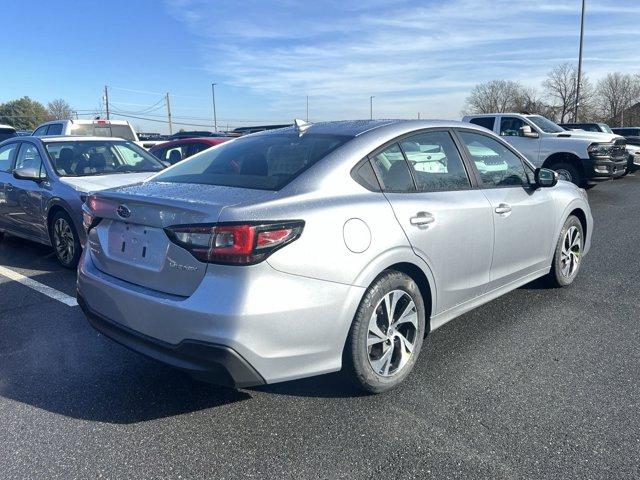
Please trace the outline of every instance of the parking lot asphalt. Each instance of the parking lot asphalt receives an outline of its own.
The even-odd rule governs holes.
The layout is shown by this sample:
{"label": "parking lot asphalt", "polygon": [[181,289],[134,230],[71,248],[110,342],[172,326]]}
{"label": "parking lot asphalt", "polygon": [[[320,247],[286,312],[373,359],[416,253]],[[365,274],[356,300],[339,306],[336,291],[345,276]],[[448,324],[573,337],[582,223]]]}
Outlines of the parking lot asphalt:
{"label": "parking lot asphalt", "polygon": [[[638,246],[640,237],[640,173],[596,186],[588,192],[595,223],[592,249],[576,282],[568,289],[549,290],[537,281],[452,321],[429,336],[413,374],[401,388],[379,396],[364,396],[351,389],[338,374],[239,391],[198,383],[182,373],[126,350],[91,329],[78,307],[69,306],[0,275],[0,478],[414,478],[640,478],[640,319]],[[0,265],[73,296],[76,274],[58,267],[50,249],[7,236],[0,244]]]}

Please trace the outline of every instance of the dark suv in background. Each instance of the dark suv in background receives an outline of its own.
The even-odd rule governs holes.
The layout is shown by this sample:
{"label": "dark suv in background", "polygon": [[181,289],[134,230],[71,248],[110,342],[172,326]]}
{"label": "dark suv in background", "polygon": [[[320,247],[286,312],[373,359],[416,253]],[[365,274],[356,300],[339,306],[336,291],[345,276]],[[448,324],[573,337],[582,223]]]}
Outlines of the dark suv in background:
{"label": "dark suv in background", "polygon": [[612,129],[614,133],[622,136],[626,138],[627,144],[640,146],[640,127],[619,127]]}
{"label": "dark suv in background", "polygon": [[608,125],[604,123],[561,123],[559,125],[567,130],[574,129],[578,129],[591,132],[614,133]]}

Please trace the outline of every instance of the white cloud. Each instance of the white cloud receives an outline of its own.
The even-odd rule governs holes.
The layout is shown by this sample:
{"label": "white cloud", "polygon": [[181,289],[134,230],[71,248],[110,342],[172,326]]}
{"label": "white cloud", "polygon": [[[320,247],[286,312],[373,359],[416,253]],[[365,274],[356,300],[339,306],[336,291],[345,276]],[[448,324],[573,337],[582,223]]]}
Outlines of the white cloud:
{"label": "white cloud", "polygon": [[[495,78],[508,78],[536,85],[552,67],[576,58],[579,26],[579,0],[560,2],[548,0],[533,2],[506,0],[454,0],[443,2],[380,1],[363,3],[331,1],[314,4],[290,1],[269,2],[247,1],[241,6],[203,0],[175,0],[167,4],[169,12],[185,23],[201,44],[204,68],[230,85],[246,88],[269,99],[268,110],[281,113],[307,94],[313,97],[317,115],[323,119],[364,116],[368,111],[368,95],[376,95],[376,111],[383,116],[414,116],[420,110],[423,117],[457,117],[467,92],[475,83]],[[585,48],[585,68],[596,76],[615,70],[638,71],[640,60],[630,53],[637,49],[637,26],[640,22],[640,5],[634,0],[589,2]]]}

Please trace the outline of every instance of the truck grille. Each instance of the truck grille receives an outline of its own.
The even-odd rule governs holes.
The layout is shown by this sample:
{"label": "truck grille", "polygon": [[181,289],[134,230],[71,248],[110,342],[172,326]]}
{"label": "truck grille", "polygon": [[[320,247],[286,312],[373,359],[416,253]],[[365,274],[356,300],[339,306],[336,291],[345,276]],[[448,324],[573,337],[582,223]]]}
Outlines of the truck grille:
{"label": "truck grille", "polygon": [[625,157],[627,156],[626,147],[626,142],[623,140],[617,140],[614,142],[614,146],[612,150],[611,155],[613,158],[618,158]]}

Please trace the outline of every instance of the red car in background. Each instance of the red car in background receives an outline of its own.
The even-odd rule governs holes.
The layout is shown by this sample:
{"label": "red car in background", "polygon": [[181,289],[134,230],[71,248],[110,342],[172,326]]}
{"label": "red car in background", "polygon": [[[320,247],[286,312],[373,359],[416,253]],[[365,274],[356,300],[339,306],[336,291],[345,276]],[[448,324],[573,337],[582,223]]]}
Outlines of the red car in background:
{"label": "red car in background", "polygon": [[204,137],[180,139],[159,144],[149,149],[149,152],[164,162],[168,162],[172,165],[182,160],[202,151],[232,139],[232,137]]}

